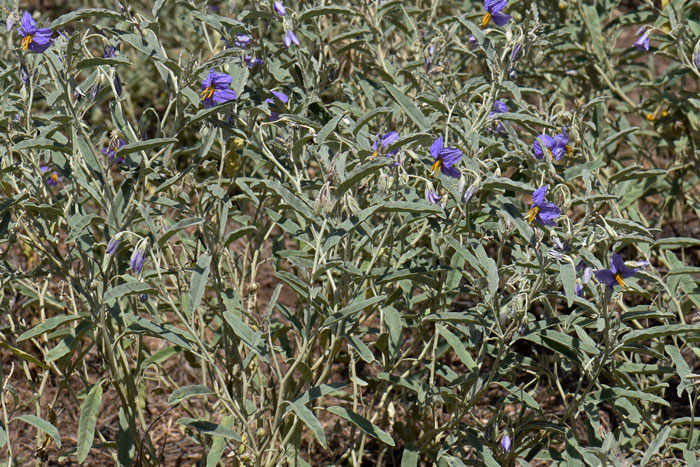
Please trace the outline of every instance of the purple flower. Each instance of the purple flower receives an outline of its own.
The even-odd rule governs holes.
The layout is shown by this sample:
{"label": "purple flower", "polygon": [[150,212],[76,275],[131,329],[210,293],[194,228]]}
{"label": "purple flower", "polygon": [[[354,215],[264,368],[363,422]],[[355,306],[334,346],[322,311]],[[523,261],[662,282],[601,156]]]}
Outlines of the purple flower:
{"label": "purple flower", "polygon": [[132,270],[136,273],[140,273],[143,268],[145,261],[145,250],[141,248],[137,247],[132,254],[130,261],[130,266]]}
{"label": "purple flower", "polygon": [[510,452],[512,449],[512,442],[510,437],[507,434],[502,438],[501,443],[501,447],[504,452]]}
{"label": "purple flower", "polygon": [[244,61],[245,61],[247,67],[252,69],[253,68],[263,65],[264,61],[262,58],[253,58],[249,55],[245,55],[244,57]]}
{"label": "purple flower", "polygon": [[31,15],[28,11],[25,11],[21,20],[21,28],[18,28],[18,32],[22,38],[21,45],[25,50],[29,50],[35,53],[41,53],[48,49],[51,44],[52,29],[48,28],[36,28],[36,24]]}
{"label": "purple flower", "polygon": [[212,67],[207,77],[203,81],[201,87],[201,93],[202,103],[206,109],[237,98],[236,93],[227,86],[234,80],[230,75],[223,73],[216,73]]}
{"label": "purple flower", "polygon": [[[371,157],[376,157],[385,150],[392,144],[399,139],[399,135],[396,131],[392,131],[384,134],[385,135],[377,135],[377,139],[373,143],[372,147],[374,151]],[[386,153],[386,157],[393,157],[398,153],[398,149],[395,149]],[[392,165],[397,166],[400,164],[396,162]]]}
{"label": "purple flower", "polygon": [[443,144],[443,137],[438,137],[431,146],[430,152],[435,161],[431,168],[431,174],[439,175],[441,168],[445,175],[454,178],[460,178],[461,172],[454,165],[459,162],[462,156],[462,151],[455,148],[445,148]]}
{"label": "purple flower", "polygon": [[611,291],[614,290],[614,286],[617,284],[625,288],[625,279],[634,275],[637,273],[637,269],[631,269],[626,267],[622,258],[619,254],[614,253],[611,258],[611,269],[596,270],[594,273],[598,281],[608,286]]}
{"label": "purple flower", "polygon": [[575,289],[576,296],[583,297],[585,291],[583,285],[587,284],[590,282],[592,275],[592,269],[589,267],[585,267],[585,263],[582,259],[577,266],[577,270],[579,270],[579,265],[580,267],[582,263],[585,268],[583,275],[582,284],[577,282]]}
{"label": "purple flower", "polygon": [[234,43],[234,45],[242,49],[245,49],[252,41],[252,37],[244,33],[240,33],[235,36]]}
{"label": "purple flower", "polygon": [[555,219],[561,215],[561,209],[553,203],[545,200],[545,197],[548,189],[548,185],[544,185],[538,189],[533,194],[533,203],[527,214],[527,218],[530,223],[536,220],[543,225],[556,225]]}
{"label": "purple flower", "polygon": [[[55,186],[56,185],[60,182],[60,178],[57,171],[51,171],[48,176],[46,180],[46,183],[51,186]],[[49,166],[41,166],[40,168],[42,173],[44,173],[49,170]]]}
{"label": "purple flower", "polygon": [[300,43],[297,37],[293,31],[290,30],[285,33],[285,35],[283,39],[286,49],[290,47],[292,43],[298,46]]}
{"label": "purple flower", "polygon": [[698,68],[700,68],[700,50],[696,50],[695,52],[694,50],[693,57],[692,55],[694,65]]}
{"label": "purple flower", "polygon": [[280,16],[284,16],[287,14],[286,9],[281,1],[274,1],[273,4],[273,8],[276,13]]}
{"label": "purple flower", "polygon": [[468,39],[470,46],[471,49],[475,49],[479,47],[479,45],[478,41],[474,35],[470,35],[467,39]]}
{"label": "purple flower", "polygon": [[[493,109],[488,115],[489,118],[495,118],[496,115],[502,113],[506,113],[509,111],[506,104],[502,101],[496,100],[493,105]],[[499,132],[504,132],[505,129],[502,123],[498,121],[494,131]]]}
{"label": "purple flower", "polygon": [[142,303],[146,303],[148,300],[148,295],[144,293],[139,295],[139,301]]}
{"label": "purple flower", "polygon": [[[289,100],[289,96],[284,93],[280,91],[271,91],[275,98],[282,102],[285,107]],[[270,121],[275,121],[279,119],[279,113],[276,111],[271,111],[270,116]],[[264,102],[273,105],[275,104],[275,100],[271,98],[267,98]]]}
{"label": "purple flower", "polygon": [[507,6],[507,0],[484,0],[484,6],[487,12],[482,19],[482,27],[486,27],[492,18],[496,25],[501,26],[506,25],[511,17],[512,16],[499,12]]}
{"label": "purple flower", "polygon": [[125,161],[125,157],[117,157],[116,154],[118,150],[126,144],[123,140],[117,138],[111,140],[107,147],[103,148],[102,152],[104,155],[109,157],[110,164],[115,164],[119,165]]}
{"label": "purple flower", "polygon": [[426,200],[431,203],[436,204],[440,202],[441,197],[438,193],[431,190],[432,189],[427,189],[426,192]]}
{"label": "purple flower", "polygon": [[638,29],[636,35],[641,37],[639,37],[634,44],[634,46],[637,50],[641,52],[645,52],[649,50],[650,45],[649,40],[649,36],[650,30],[645,30],[645,26]]}
{"label": "purple flower", "polygon": [[106,254],[110,255],[114,255],[116,252],[120,244],[120,240],[116,237],[112,237],[108,243],[108,245],[105,251]]}
{"label": "purple flower", "polygon": [[560,160],[566,154],[572,152],[572,148],[568,145],[569,138],[567,132],[563,128],[562,133],[558,134],[553,137],[543,134],[537,137],[533,145],[533,151],[536,159],[540,160],[543,158],[545,149],[552,160]]}

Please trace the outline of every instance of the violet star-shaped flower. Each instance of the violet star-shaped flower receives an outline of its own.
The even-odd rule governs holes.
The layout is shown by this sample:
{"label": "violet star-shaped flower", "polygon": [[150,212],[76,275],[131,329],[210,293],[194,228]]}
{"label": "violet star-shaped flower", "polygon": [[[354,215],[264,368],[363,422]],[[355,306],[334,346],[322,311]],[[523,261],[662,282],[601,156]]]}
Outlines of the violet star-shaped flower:
{"label": "violet star-shaped flower", "polygon": [[27,11],[25,11],[21,19],[21,28],[18,28],[18,32],[22,38],[21,45],[24,49],[36,53],[41,53],[48,49],[51,44],[52,29],[48,28],[36,28],[36,24],[31,14]]}
{"label": "violet star-shaped flower", "polygon": [[[46,180],[46,183],[51,186],[55,186],[56,185],[60,182],[60,178],[58,172],[56,171],[50,171],[50,172]],[[40,168],[42,173],[48,172],[49,168],[50,167],[46,166],[41,166]]]}
{"label": "violet star-shaped flower", "polygon": [[611,291],[614,290],[614,286],[618,284],[623,287],[625,287],[625,283],[624,279],[631,277],[637,273],[637,269],[631,269],[626,267],[620,254],[614,253],[611,258],[611,268],[609,269],[596,270],[594,273],[598,281],[608,286]]}
{"label": "violet star-shaped flower", "polygon": [[[375,157],[379,155],[387,149],[388,147],[399,139],[399,134],[394,131],[381,135],[377,135],[377,139],[373,143],[372,147],[374,151],[371,157]],[[388,157],[393,157],[398,153],[398,149],[393,149],[395,150],[390,151],[385,154]],[[393,165],[397,166],[399,162],[395,162]]]}
{"label": "violet star-shaped flower", "polygon": [[[285,108],[289,100],[289,96],[284,93],[280,91],[271,91],[275,98],[276,98],[282,103]],[[270,113],[270,121],[275,121],[279,119],[279,112],[272,110]],[[275,105],[275,100],[271,98],[268,98],[263,101],[271,105]]]}
{"label": "violet star-shaped flower", "polygon": [[562,133],[558,134],[553,137],[543,134],[537,137],[533,145],[533,151],[536,159],[541,160],[544,156],[545,150],[552,160],[559,160],[567,154],[572,152],[572,148],[568,145],[569,139],[567,131],[562,129]]}
{"label": "violet star-shaped flower", "polygon": [[136,248],[132,254],[130,261],[130,266],[133,271],[138,274],[142,270],[145,263],[145,250],[140,248]]}
{"label": "violet star-shaped flower", "polygon": [[561,209],[553,203],[545,200],[545,197],[548,189],[548,185],[544,185],[538,189],[533,194],[533,203],[527,214],[527,218],[529,222],[533,222],[535,220],[541,224],[551,226],[556,225],[555,219],[561,215]]}
{"label": "violet star-shaped flower", "polygon": [[201,87],[202,91],[201,92],[202,103],[206,109],[237,98],[236,93],[228,87],[233,78],[229,75],[224,73],[216,73],[213,68],[210,71],[208,76],[203,81]]}
{"label": "violet star-shaped flower", "polygon": [[119,165],[125,161],[125,157],[116,157],[116,153],[120,148],[126,144],[123,140],[119,139],[113,139],[102,151],[103,155],[108,156],[110,164],[115,164]]}
{"label": "violet star-shaped flower", "polygon": [[511,16],[500,12],[507,6],[507,0],[484,0],[484,6],[487,12],[483,17],[481,25],[484,27],[493,19],[494,23],[499,26],[507,24],[511,17]]}
{"label": "violet star-shaped flower", "polygon": [[444,148],[443,137],[438,137],[431,146],[430,152],[435,161],[431,168],[431,174],[439,175],[441,169],[445,175],[454,178],[460,178],[461,172],[454,165],[459,162],[462,156],[462,151],[455,148]]}

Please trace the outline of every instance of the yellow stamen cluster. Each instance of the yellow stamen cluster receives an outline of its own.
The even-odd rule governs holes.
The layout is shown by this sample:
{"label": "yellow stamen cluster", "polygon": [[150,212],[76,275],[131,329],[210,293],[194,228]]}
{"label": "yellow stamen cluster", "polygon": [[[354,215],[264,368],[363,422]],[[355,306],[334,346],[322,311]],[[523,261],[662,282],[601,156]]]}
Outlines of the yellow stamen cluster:
{"label": "yellow stamen cluster", "polygon": [[614,276],[616,280],[620,286],[625,287],[625,283],[624,279],[621,274],[620,275],[619,273]]}
{"label": "yellow stamen cluster", "polygon": [[378,156],[379,155],[379,151],[377,151],[375,150],[370,157],[373,158]]}
{"label": "yellow stamen cluster", "polygon": [[548,148],[547,149],[547,150],[550,156],[550,158],[553,162],[554,159],[552,151]]}
{"label": "yellow stamen cluster", "polygon": [[529,222],[533,222],[535,219],[540,210],[538,206],[532,206],[528,212],[527,217],[527,218]]}
{"label": "yellow stamen cluster", "polygon": [[436,176],[438,176],[440,172],[443,161],[441,159],[437,159],[434,163],[431,168],[431,175],[433,174]]}
{"label": "yellow stamen cluster", "polygon": [[487,26],[490,21],[492,18],[492,14],[490,13],[486,13],[483,18],[482,21],[481,26],[483,27]]}
{"label": "yellow stamen cluster", "polygon": [[566,145],[566,153],[568,156],[572,156],[574,150],[572,146],[568,145]]}
{"label": "yellow stamen cluster", "polygon": [[201,92],[201,98],[203,99],[207,99],[213,96],[214,91],[214,87],[213,86],[209,86]]}
{"label": "yellow stamen cluster", "polygon": [[50,177],[53,182],[56,183],[58,182],[58,177],[57,173],[54,172],[50,174]]}
{"label": "yellow stamen cluster", "polygon": [[26,50],[27,50],[29,46],[33,41],[33,36],[31,35],[27,35],[22,39],[21,44],[25,51]]}

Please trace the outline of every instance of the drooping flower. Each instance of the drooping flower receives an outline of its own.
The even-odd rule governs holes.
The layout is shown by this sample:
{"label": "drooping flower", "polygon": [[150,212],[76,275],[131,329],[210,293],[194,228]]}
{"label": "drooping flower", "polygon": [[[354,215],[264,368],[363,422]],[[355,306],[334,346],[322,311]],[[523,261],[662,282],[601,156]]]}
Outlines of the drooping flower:
{"label": "drooping flower", "polygon": [[75,85],[77,86],[74,88],[73,94],[77,101],[79,101],[83,98],[86,97],[79,85]]}
{"label": "drooping flower", "polygon": [[478,189],[478,186],[475,184],[471,184],[465,191],[463,197],[463,201],[468,204],[471,200]]}
{"label": "drooping flower", "polygon": [[[509,110],[506,104],[502,101],[496,100],[493,106],[493,111],[489,112],[488,117],[493,119],[498,114],[503,113],[507,113]],[[494,130],[494,131],[499,132],[504,132],[505,130],[504,126],[503,126],[502,122],[498,121]]]}
{"label": "drooping flower", "polygon": [[700,68],[700,50],[696,50],[695,52],[694,50],[693,56],[692,56],[695,67]]}
{"label": "drooping flower", "polygon": [[533,203],[527,214],[527,218],[529,222],[533,222],[535,220],[543,225],[556,225],[555,219],[561,215],[561,209],[553,203],[545,200],[545,197],[548,189],[548,185],[544,185],[538,189],[533,194]]}
{"label": "drooping flower", "polygon": [[248,68],[255,68],[255,67],[263,65],[264,61],[262,58],[254,58],[249,55],[245,55],[244,58],[245,63]]}
{"label": "drooping flower", "polygon": [[[377,135],[376,139],[373,143],[372,147],[374,151],[370,157],[375,157],[379,155],[385,151],[388,147],[399,139],[399,134],[394,131],[381,135]],[[393,149],[395,150],[390,151],[385,154],[388,157],[393,157],[398,153],[398,149]],[[393,165],[397,166],[400,163],[396,162]]]}
{"label": "drooping flower", "polygon": [[445,175],[454,178],[459,178],[461,174],[460,170],[454,166],[462,158],[462,151],[456,148],[445,148],[444,146],[442,137],[438,137],[431,146],[430,152],[435,161],[431,168],[431,174],[439,175],[441,169]]}
{"label": "drooping flower", "polygon": [[286,9],[281,1],[274,1],[273,4],[273,8],[276,13],[280,16],[284,16],[287,14]]}
{"label": "drooping flower", "polygon": [[611,268],[594,271],[596,278],[602,283],[608,286],[611,291],[614,290],[614,286],[617,284],[625,288],[625,279],[636,274],[638,270],[636,269],[631,269],[626,267],[620,254],[614,253],[611,258]]}
{"label": "drooping flower", "polygon": [[125,157],[117,157],[116,154],[119,149],[126,144],[123,140],[115,137],[111,139],[111,140],[107,147],[103,148],[102,152],[104,155],[109,157],[110,164],[115,164],[119,165],[125,161]]}
{"label": "drooping flower", "polygon": [[99,93],[101,89],[101,84],[98,80],[92,87],[90,92],[92,101],[94,101]]}
{"label": "drooping flower", "polygon": [[137,274],[141,272],[145,263],[145,251],[141,246],[137,246],[133,252],[130,261],[130,266],[133,271]]}
{"label": "drooping flower", "polygon": [[481,26],[484,27],[493,19],[494,23],[499,26],[507,24],[511,17],[511,16],[500,12],[507,6],[507,0],[485,0],[484,5],[486,12],[482,20]]}
{"label": "drooping flower", "polygon": [[507,434],[505,434],[501,441],[501,447],[504,452],[510,452],[512,448],[512,442],[510,436]]}
{"label": "drooping flower", "polygon": [[110,255],[114,255],[116,252],[120,244],[120,239],[116,236],[111,238],[105,251],[106,254]]}
{"label": "drooping flower", "polygon": [[434,204],[438,204],[440,202],[441,198],[441,197],[438,193],[433,191],[429,188],[426,191],[426,200]]}
{"label": "drooping flower", "polygon": [[285,34],[283,40],[286,48],[290,47],[292,43],[296,45],[300,45],[298,38],[292,30],[288,30]]}
{"label": "drooping flower", "polygon": [[23,84],[28,87],[30,83],[31,77],[31,76],[28,70],[24,64],[20,64],[20,78]]}
{"label": "drooping flower", "polygon": [[230,75],[223,73],[216,73],[212,67],[207,77],[203,81],[201,87],[201,95],[202,103],[206,109],[237,98],[236,93],[227,86],[234,80]]}
{"label": "drooping flower", "polygon": [[[271,91],[275,98],[277,98],[282,104],[282,106],[286,108],[286,106],[289,100],[289,96],[284,93],[280,91]],[[279,119],[279,112],[271,110],[270,115],[270,121],[275,121]],[[275,100],[272,98],[268,98],[263,101],[274,106]]]}
{"label": "drooping flower", "polygon": [[582,260],[576,268],[578,271],[581,264],[583,264],[582,268],[584,268],[582,283],[576,283],[575,290],[576,296],[583,297],[585,292],[584,285],[589,283],[591,279],[592,275],[592,269],[586,266],[585,262]]}
{"label": "drooping flower", "polygon": [[[46,180],[46,183],[51,186],[55,186],[56,185],[60,182],[60,178],[58,172],[56,171],[51,171],[48,176]],[[42,172],[43,173],[47,172],[50,168],[47,166],[41,166],[40,168]]]}
{"label": "drooping flower", "polygon": [[114,77],[113,82],[114,86],[117,96],[121,96],[122,90],[122,84],[121,80],[115,69],[114,73]]}
{"label": "drooping flower", "polygon": [[18,28],[18,32],[22,38],[21,45],[24,49],[36,53],[41,53],[48,49],[51,44],[52,29],[48,28],[36,28],[36,24],[31,14],[27,11],[25,11],[21,19],[21,28]]}
{"label": "drooping flower", "polygon": [[635,41],[634,46],[637,50],[641,52],[645,52],[649,50],[650,45],[649,36],[650,31],[643,26],[639,28],[636,34],[639,38]]}
{"label": "drooping flower", "polygon": [[104,47],[104,55],[103,53],[104,58],[115,58],[116,56],[116,49],[111,45],[107,45],[105,46]]}
{"label": "drooping flower", "polygon": [[510,59],[510,63],[514,63],[521,57],[523,48],[522,44],[516,43],[513,48],[511,52]]}

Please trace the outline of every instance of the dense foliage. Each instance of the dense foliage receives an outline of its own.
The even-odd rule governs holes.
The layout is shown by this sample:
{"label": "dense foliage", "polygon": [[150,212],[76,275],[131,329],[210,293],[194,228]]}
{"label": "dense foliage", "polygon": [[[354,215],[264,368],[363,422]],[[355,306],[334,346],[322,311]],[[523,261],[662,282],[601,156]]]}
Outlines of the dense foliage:
{"label": "dense foliage", "polygon": [[0,259],[1,443],[5,465],[44,461],[102,463],[105,457],[120,465],[176,465],[164,452],[170,442],[191,454],[189,465],[528,465],[531,461],[572,465],[696,465],[700,440],[694,417],[698,399],[700,273],[700,119],[700,4],[691,0],[485,1],[232,1],[72,2],[36,10],[5,0],[6,29],[0,36]]}

